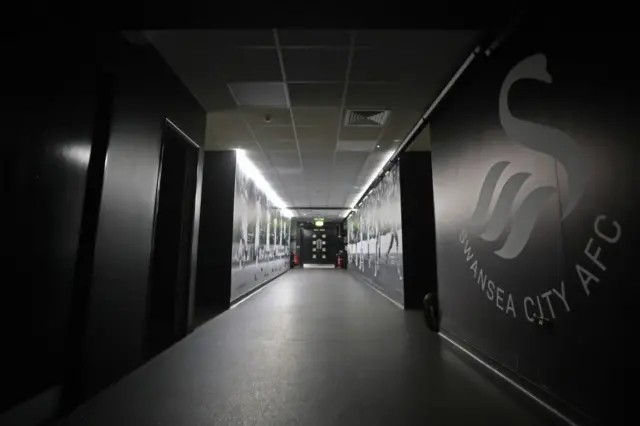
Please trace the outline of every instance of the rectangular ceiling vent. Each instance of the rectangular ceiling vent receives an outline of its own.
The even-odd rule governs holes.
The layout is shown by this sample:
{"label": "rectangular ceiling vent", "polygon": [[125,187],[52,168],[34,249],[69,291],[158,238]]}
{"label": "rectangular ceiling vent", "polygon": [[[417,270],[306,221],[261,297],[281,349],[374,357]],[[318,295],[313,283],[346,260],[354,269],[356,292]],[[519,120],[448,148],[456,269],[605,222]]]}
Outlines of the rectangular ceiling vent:
{"label": "rectangular ceiling vent", "polygon": [[345,114],[344,121],[344,126],[373,127],[379,127],[384,126],[390,113],[390,110],[347,110]]}

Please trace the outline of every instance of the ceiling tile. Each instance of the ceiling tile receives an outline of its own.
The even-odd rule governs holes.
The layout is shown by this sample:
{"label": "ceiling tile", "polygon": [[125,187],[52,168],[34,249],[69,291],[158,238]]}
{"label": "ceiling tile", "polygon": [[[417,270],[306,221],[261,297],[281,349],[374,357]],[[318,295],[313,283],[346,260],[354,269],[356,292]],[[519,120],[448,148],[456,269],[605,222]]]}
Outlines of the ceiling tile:
{"label": "ceiling tile", "polygon": [[283,139],[296,141],[294,136],[293,127],[289,126],[260,126],[254,127],[252,126],[253,131],[256,136],[259,140],[264,139]]}
{"label": "ceiling tile", "polygon": [[[185,84],[190,91],[207,112],[227,110],[236,108],[237,104],[230,92],[227,85],[222,81],[210,75],[206,75],[200,72],[199,75],[184,79],[189,82]],[[202,91],[201,87],[207,87],[208,91]]]}
{"label": "ceiling tile", "polygon": [[284,47],[291,46],[325,46],[348,47],[350,44],[350,35],[351,31],[347,30],[278,30],[278,34],[280,46]]}
{"label": "ceiling tile", "polygon": [[378,49],[358,49],[354,52],[354,56],[352,62],[350,76],[350,81],[357,82],[382,81],[391,82],[405,82],[413,80],[423,80],[425,77],[411,67],[415,62],[425,61],[421,52],[408,52],[404,49],[396,49],[392,48],[386,49],[376,48]]}
{"label": "ceiling tile", "polygon": [[332,83],[304,84],[306,83],[290,83],[288,86],[290,102],[292,107],[341,107],[344,89],[344,84]]}
{"label": "ceiling tile", "polygon": [[262,138],[258,138],[258,141],[261,147],[266,150],[273,150],[277,151],[284,150],[293,150],[297,149],[297,147],[295,139],[278,139]]}
{"label": "ceiling tile", "polygon": [[278,54],[276,48],[266,49],[234,48],[236,49],[226,49],[216,53],[219,65],[222,69],[227,82],[273,81],[282,81],[282,74]]}
{"label": "ceiling tile", "polygon": [[296,127],[297,134],[299,139],[322,140],[336,140],[338,126],[338,122],[325,126],[303,127]]}
{"label": "ceiling tile", "polygon": [[287,179],[292,178],[290,177],[295,176],[294,179],[299,180],[302,176],[303,172],[302,168],[298,167],[275,167],[275,168],[277,172],[281,177],[285,177]]}
{"label": "ceiling tile", "polygon": [[145,31],[145,33],[152,43],[156,44],[171,41],[175,43],[188,43],[187,45],[195,49],[208,48],[255,46],[274,46],[275,42],[272,30],[161,30],[159,31]]}
{"label": "ceiling tile", "polygon": [[447,49],[451,49],[469,46],[477,41],[480,34],[478,31],[458,30],[363,30],[357,32],[356,41],[356,46],[385,47],[415,47],[439,45]]}
{"label": "ceiling tile", "polygon": [[307,155],[311,155],[315,156],[319,153],[329,156],[332,156],[336,146],[335,138],[333,139],[299,139],[298,140],[301,152]]}
{"label": "ceiling tile", "polygon": [[376,140],[370,141],[359,141],[339,140],[336,149],[338,151],[349,151],[370,152],[376,146],[377,142]]}
{"label": "ceiling tile", "polygon": [[365,127],[350,126],[346,127],[342,127],[340,134],[340,140],[355,141],[373,141],[378,140],[381,134],[384,127]]}
{"label": "ceiling tile", "polygon": [[215,112],[207,114],[206,139],[205,149],[229,149],[233,148],[252,149],[257,148],[253,135],[240,115],[235,112]]}
{"label": "ceiling tile", "polygon": [[277,82],[246,82],[242,83],[229,83],[229,88],[234,98],[240,106],[269,107],[278,107],[287,106],[286,96],[284,90],[284,84]]}
{"label": "ceiling tile", "polygon": [[297,150],[266,150],[266,153],[274,167],[278,168],[281,167],[281,168],[298,169],[300,165],[298,154]]}
{"label": "ceiling tile", "polygon": [[228,46],[242,47],[243,46],[262,46],[275,45],[274,35],[272,30],[214,30],[218,40]]}
{"label": "ceiling tile", "polygon": [[337,82],[344,82],[346,75],[349,54],[349,50],[325,49],[290,49],[283,51],[283,59],[287,81],[290,82],[322,82],[326,81]]}
{"label": "ceiling tile", "polygon": [[[284,87],[272,30],[254,31],[212,31],[162,32],[154,43],[163,56],[206,110],[218,113],[207,117],[206,149],[246,148],[250,158],[287,203],[331,205],[353,202],[380,166],[398,146],[397,139],[403,139],[473,47],[469,35],[458,35],[445,32],[384,32],[358,31],[356,42],[370,47],[356,48],[345,107],[352,109],[387,109],[392,112],[384,128],[341,127],[344,80],[350,40],[348,31],[287,30],[278,32],[288,80],[321,80],[325,83],[291,83]],[[428,147],[428,133],[422,132],[409,149]],[[391,79],[394,84],[380,84],[381,79]],[[271,114],[271,123],[265,123],[263,117]],[[318,214],[327,217],[335,212],[324,211]],[[366,84],[358,83],[359,79],[373,80]],[[299,165],[298,148],[303,161]],[[291,104],[291,114],[287,107],[288,100]],[[340,144],[336,143],[340,128]]]}
{"label": "ceiling tile", "polygon": [[341,109],[339,105],[334,107],[293,107],[292,110],[296,126],[326,126],[337,125],[341,119]]}
{"label": "ceiling tile", "polygon": [[343,152],[340,156],[336,156],[335,164],[339,167],[343,166],[350,167],[361,169],[363,167],[369,156],[369,153],[363,152]]}
{"label": "ceiling tile", "polygon": [[420,109],[424,110],[435,98],[443,86],[430,86],[426,84],[385,84],[349,83],[345,106],[350,109],[393,109],[397,108],[410,109]]}
{"label": "ceiling tile", "polygon": [[[291,115],[289,109],[285,107],[270,108],[250,107],[243,107],[238,110],[251,126],[256,127],[290,126],[291,126]],[[269,122],[264,121],[266,117],[269,117]]]}
{"label": "ceiling tile", "polygon": [[303,166],[305,173],[312,177],[314,176],[318,176],[322,179],[326,178],[330,174],[333,161],[333,155],[328,159],[323,158],[321,159],[318,158],[305,156],[303,154]]}

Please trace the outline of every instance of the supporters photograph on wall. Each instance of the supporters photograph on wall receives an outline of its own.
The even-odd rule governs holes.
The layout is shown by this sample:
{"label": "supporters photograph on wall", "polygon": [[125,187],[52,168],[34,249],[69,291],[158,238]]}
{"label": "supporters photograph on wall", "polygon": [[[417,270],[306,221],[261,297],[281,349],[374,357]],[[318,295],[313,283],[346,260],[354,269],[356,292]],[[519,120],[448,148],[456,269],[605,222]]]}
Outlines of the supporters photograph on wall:
{"label": "supporters photograph on wall", "polygon": [[371,284],[378,288],[394,300],[402,304],[404,302],[403,288],[402,226],[401,219],[400,186],[399,166],[397,164],[386,174],[376,187],[372,189],[359,208],[351,216],[347,221],[348,235],[348,250],[350,269],[367,277]]}
{"label": "supporters photograph on wall", "polygon": [[285,271],[289,263],[289,242],[290,220],[282,215],[280,209],[275,207],[255,184],[246,173],[237,167],[236,172],[234,207],[232,258],[231,300],[235,299],[256,287],[268,279]]}

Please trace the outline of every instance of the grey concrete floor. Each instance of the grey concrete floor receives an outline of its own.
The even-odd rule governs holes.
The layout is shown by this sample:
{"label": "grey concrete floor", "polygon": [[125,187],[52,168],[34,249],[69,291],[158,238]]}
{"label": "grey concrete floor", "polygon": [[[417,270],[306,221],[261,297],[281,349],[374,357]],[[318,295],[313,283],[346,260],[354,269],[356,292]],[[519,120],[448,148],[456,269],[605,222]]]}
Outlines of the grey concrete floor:
{"label": "grey concrete floor", "polygon": [[404,312],[343,270],[296,269],[284,274],[234,308],[206,323],[185,339],[79,408],[60,424],[97,426],[304,425],[453,425],[522,426],[550,424],[540,417],[541,412],[476,370],[437,335],[427,331],[419,312]]}

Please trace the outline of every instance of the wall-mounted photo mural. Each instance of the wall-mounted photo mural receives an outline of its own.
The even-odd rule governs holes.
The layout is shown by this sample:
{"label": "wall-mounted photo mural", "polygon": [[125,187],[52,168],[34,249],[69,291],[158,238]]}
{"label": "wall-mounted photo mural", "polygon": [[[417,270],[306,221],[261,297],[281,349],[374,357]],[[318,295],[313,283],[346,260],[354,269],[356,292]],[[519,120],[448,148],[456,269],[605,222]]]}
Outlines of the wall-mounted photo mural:
{"label": "wall-mounted photo mural", "polygon": [[267,280],[286,271],[289,265],[290,220],[282,215],[280,209],[275,207],[247,174],[237,167],[236,172],[234,204],[231,291],[231,301],[246,293]]}
{"label": "wall-mounted photo mural", "polygon": [[443,329],[576,410],[599,420],[618,412],[623,399],[610,397],[626,374],[625,366],[636,363],[626,345],[630,336],[624,330],[636,321],[632,304],[635,300],[634,262],[628,262],[638,230],[637,214],[630,201],[638,196],[637,148],[639,128],[637,66],[625,62],[624,36],[605,41],[606,33],[554,34],[518,32],[488,58],[482,58],[468,70],[469,77],[451,91],[431,121],[432,154],[437,242],[438,287]]}
{"label": "wall-mounted photo mural", "polygon": [[387,174],[362,203],[361,207],[347,220],[349,270],[362,274],[368,278],[368,282],[399,303],[404,304],[403,275],[402,230],[400,192],[400,173],[399,166],[395,165]]}

